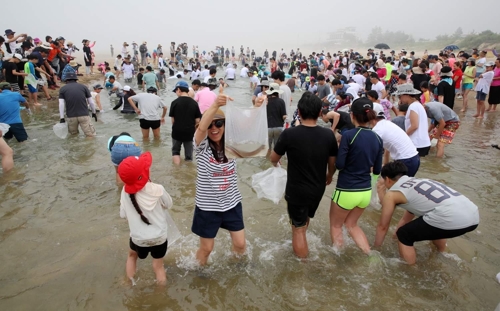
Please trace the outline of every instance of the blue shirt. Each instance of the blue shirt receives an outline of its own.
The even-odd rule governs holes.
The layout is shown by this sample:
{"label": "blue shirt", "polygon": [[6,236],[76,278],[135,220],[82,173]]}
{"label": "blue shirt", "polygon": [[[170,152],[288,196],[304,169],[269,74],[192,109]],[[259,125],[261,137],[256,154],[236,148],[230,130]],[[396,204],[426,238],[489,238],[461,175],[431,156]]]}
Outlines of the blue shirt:
{"label": "blue shirt", "polygon": [[22,123],[20,115],[20,109],[21,111],[20,103],[24,103],[26,102],[25,98],[18,93],[7,90],[3,90],[0,94],[0,123],[5,123],[10,125],[15,124]]}
{"label": "blue shirt", "polygon": [[336,161],[336,168],[340,170],[337,183],[336,189],[344,191],[367,191],[371,189],[371,179],[370,170],[373,166],[373,174],[380,175],[382,165],[383,149],[382,139],[374,132],[367,128],[361,127],[357,127],[345,132],[342,136]]}

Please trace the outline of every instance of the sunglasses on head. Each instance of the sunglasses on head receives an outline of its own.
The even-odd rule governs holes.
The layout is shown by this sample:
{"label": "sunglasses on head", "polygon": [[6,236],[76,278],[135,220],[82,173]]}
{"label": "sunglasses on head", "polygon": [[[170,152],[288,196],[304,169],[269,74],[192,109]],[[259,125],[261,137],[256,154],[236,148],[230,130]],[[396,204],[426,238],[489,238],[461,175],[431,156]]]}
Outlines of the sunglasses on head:
{"label": "sunglasses on head", "polygon": [[213,125],[215,125],[215,127],[220,128],[225,125],[225,120],[217,120],[213,121],[208,127],[208,130],[212,128]]}

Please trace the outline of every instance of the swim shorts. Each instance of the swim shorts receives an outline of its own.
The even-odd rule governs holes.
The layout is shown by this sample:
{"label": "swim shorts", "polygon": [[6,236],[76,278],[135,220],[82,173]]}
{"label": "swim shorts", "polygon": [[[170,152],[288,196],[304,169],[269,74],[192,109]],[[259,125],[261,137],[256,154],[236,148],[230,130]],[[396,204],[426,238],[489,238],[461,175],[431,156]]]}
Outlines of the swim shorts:
{"label": "swim shorts", "polygon": [[360,191],[345,191],[337,189],[333,195],[331,200],[338,204],[337,205],[343,209],[347,210],[351,210],[357,207],[361,208],[365,208],[369,205],[371,198],[371,194],[372,190]]}
{"label": "swim shorts", "polygon": [[5,133],[4,138],[7,140],[12,139],[14,136],[18,142],[22,142],[27,140],[28,136],[26,131],[23,125],[23,123],[17,123],[13,124],[10,124],[9,132]]}
{"label": "swim shorts", "polygon": [[165,240],[164,244],[154,246],[144,247],[138,246],[134,243],[133,242],[131,238],[130,237],[129,245],[130,249],[136,252],[137,253],[139,258],[142,259],[148,258],[147,257],[150,252],[151,256],[155,259],[159,259],[164,257],[167,251],[168,245],[168,240]]}
{"label": "swim shorts", "polygon": [[[452,122],[446,122],[443,130],[439,138],[438,137],[439,142],[445,143],[446,144],[450,144],[452,141],[455,135],[456,130],[458,129],[460,125],[460,121],[454,121]],[[431,136],[436,134],[435,133],[437,132],[437,128],[434,128],[431,133]]]}
{"label": "swim shorts", "polygon": [[160,127],[161,123],[161,121],[159,120],[149,121],[151,120],[140,119],[140,126],[142,129],[146,129],[146,130],[150,128],[153,130],[154,130]]}
{"label": "swim shorts", "polygon": [[463,91],[467,90],[471,90],[473,87],[473,83],[463,83],[462,85],[462,89]]}
{"label": "swim shorts", "polygon": [[203,238],[215,238],[218,232],[219,228],[222,228],[232,232],[236,232],[244,229],[242,209],[242,205],[240,201],[234,208],[223,212],[213,211],[207,211],[199,209],[196,205],[193,218],[192,228],[191,229],[193,233]]}
{"label": "swim shorts", "polygon": [[466,228],[453,230],[447,230],[438,228],[430,225],[423,220],[423,216],[416,219],[399,228],[396,234],[398,238],[399,242],[407,246],[413,246],[415,242],[428,240],[432,240],[447,239],[459,236],[472,231],[476,229],[478,225],[477,224]]}
{"label": "swim shorts", "polygon": [[481,91],[477,91],[476,95],[476,99],[482,101],[486,100],[487,94]]}
{"label": "swim shorts", "polygon": [[309,203],[305,204],[292,203],[287,201],[287,209],[289,217],[290,224],[297,228],[302,227],[307,225],[309,218],[314,218],[316,210],[318,209],[319,205],[321,199],[317,200],[312,199]]}

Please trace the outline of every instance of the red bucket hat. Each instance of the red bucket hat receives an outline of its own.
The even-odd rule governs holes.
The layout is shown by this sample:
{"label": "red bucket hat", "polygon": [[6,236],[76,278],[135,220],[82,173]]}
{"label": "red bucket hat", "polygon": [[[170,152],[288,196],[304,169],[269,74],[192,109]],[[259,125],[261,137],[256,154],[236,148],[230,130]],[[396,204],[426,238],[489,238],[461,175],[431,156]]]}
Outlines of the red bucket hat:
{"label": "red bucket hat", "polygon": [[118,173],[121,179],[125,183],[124,189],[126,193],[130,194],[134,194],[138,192],[145,187],[146,184],[149,180],[150,173],[150,169],[152,162],[152,157],[150,152],[145,152],[138,157],[136,156],[132,156],[128,157],[122,161],[118,167]]}

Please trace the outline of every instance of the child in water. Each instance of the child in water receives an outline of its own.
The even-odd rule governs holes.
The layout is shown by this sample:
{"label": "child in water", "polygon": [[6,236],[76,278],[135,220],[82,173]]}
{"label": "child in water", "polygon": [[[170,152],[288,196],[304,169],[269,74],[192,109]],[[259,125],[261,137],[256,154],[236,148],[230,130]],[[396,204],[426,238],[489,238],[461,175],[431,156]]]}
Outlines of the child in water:
{"label": "child in water", "polygon": [[126,265],[126,273],[128,278],[135,284],[133,279],[136,271],[137,258],[144,259],[150,254],[153,258],[153,268],[156,275],[156,280],[159,285],[166,285],[166,275],[163,262],[163,258],[167,251],[168,242],[167,237],[167,230],[168,226],[166,218],[167,209],[172,207],[172,199],[162,185],[156,184],[149,181],[150,169],[152,162],[151,153],[147,152],[139,156],[132,156],[128,157],[121,162],[118,168],[118,173],[125,185],[122,191],[120,201],[120,217],[127,218],[130,230],[130,239],[129,244],[130,248]]}

